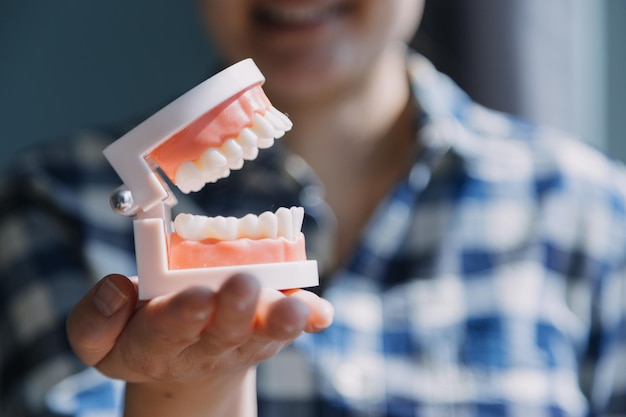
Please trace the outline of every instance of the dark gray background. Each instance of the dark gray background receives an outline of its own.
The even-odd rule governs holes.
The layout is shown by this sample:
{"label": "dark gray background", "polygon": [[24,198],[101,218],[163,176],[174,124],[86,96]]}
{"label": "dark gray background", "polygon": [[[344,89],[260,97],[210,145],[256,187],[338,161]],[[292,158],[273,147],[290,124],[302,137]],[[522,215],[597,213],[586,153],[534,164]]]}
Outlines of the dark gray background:
{"label": "dark gray background", "polygon": [[30,143],[63,137],[82,127],[102,126],[147,115],[205,78],[213,59],[195,12],[193,0],[52,0],[1,0],[0,6],[0,165],[8,161],[12,153]]}

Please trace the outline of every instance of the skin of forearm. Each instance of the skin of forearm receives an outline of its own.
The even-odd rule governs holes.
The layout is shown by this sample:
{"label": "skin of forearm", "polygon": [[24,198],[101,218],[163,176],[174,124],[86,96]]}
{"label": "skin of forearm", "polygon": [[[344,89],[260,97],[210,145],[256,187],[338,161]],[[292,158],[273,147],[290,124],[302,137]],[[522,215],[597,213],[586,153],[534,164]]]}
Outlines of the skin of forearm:
{"label": "skin of forearm", "polygon": [[256,368],[252,368],[246,371],[229,375],[216,381],[201,383],[127,383],[125,394],[124,417],[169,417],[173,416],[182,417],[248,417],[257,416],[256,397]]}

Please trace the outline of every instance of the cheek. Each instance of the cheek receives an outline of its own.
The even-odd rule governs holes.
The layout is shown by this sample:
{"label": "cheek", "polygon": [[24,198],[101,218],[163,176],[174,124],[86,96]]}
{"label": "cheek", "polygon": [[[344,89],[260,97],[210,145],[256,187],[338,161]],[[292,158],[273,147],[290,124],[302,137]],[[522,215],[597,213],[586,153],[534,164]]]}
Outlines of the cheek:
{"label": "cheek", "polygon": [[411,40],[418,28],[422,18],[424,6],[424,0],[398,0],[398,6],[396,12],[394,30],[393,37],[407,42]]}
{"label": "cheek", "polygon": [[424,4],[424,0],[385,0],[387,1],[374,0],[369,8],[365,18],[365,23],[369,28],[372,37],[376,37],[387,40],[398,40],[408,42],[412,37],[416,31],[421,20]]}

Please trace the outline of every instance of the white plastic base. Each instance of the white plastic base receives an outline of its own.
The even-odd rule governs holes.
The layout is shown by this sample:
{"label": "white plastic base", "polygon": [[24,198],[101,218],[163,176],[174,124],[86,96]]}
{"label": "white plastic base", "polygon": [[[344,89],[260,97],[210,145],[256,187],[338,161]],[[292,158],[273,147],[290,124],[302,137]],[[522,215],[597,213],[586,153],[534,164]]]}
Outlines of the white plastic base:
{"label": "white plastic base", "polygon": [[247,273],[256,277],[260,282],[262,286],[281,290],[285,289],[313,287],[319,285],[318,269],[316,260],[230,266],[220,267],[170,270],[168,264],[167,238],[163,219],[155,218],[134,220],[134,228],[140,299],[150,299],[158,296],[180,291],[193,286],[207,287],[216,289],[228,278],[237,273]]}

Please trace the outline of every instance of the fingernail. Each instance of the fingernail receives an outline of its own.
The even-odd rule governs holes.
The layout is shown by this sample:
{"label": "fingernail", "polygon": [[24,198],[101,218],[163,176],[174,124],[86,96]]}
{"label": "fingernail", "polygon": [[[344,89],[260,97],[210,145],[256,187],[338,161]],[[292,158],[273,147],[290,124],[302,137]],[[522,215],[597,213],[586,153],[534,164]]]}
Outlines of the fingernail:
{"label": "fingernail", "polygon": [[332,304],[326,300],[322,300],[324,301],[324,305],[322,310],[324,318],[325,318],[328,324],[332,323],[332,322],[334,318],[335,312],[334,308]]}
{"label": "fingernail", "polygon": [[331,303],[326,300],[323,300],[324,304],[322,308],[321,313],[320,322],[314,324],[308,327],[306,331],[312,331],[314,332],[323,330],[329,327],[332,323],[334,319],[334,315],[335,313],[334,308]]}
{"label": "fingernail", "polygon": [[106,317],[110,317],[122,308],[128,301],[128,297],[113,283],[109,280],[106,280],[99,288],[95,294],[94,303],[98,311]]}

